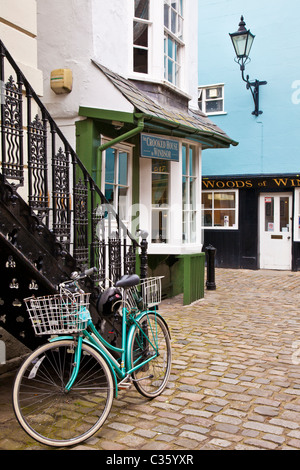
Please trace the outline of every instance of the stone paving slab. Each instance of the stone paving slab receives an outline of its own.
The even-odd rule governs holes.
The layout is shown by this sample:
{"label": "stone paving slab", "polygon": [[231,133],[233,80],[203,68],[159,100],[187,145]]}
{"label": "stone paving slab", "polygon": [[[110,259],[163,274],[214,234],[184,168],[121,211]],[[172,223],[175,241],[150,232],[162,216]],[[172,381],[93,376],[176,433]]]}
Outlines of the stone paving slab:
{"label": "stone paving slab", "polygon": [[[216,269],[217,290],[205,292],[205,298],[188,306],[182,306],[182,296],[163,302],[160,309],[169,324],[172,338],[173,362],[169,385],[163,395],[151,401],[143,397],[134,389],[120,392],[119,398],[115,399],[110,416],[99,432],[89,440],[74,449],[81,450],[170,450],[177,451],[200,450],[300,450],[300,273],[281,271],[257,271]],[[37,443],[26,435],[15,420],[11,405],[11,391],[13,374],[0,375],[0,450],[50,449]]]}

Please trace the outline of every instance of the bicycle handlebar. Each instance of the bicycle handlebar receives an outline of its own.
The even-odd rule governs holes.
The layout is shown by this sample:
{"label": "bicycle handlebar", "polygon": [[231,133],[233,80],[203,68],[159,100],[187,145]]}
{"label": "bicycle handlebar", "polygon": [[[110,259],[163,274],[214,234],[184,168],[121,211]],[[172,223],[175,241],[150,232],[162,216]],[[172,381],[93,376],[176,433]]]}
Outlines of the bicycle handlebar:
{"label": "bicycle handlebar", "polygon": [[71,273],[71,279],[63,282],[59,284],[60,289],[61,288],[67,285],[69,289],[72,285],[72,283],[75,287],[79,287],[76,285],[76,281],[83,279],[88,276],[92,275],[93,273],[97,272],[97,268],[96,267],[92,267],[92,268],[87,269],[83,272],[80,273],[80,272],[75,271]]}
{"label": "bicycle handlebar", "polygon": [[97,272],[97,268],[95,267],[91,267],[93,268],[88,269],[83,272],[80,273],[76,271],[71,274],[71,279],[74,280],[82,279],[93,274],[93,273]]}

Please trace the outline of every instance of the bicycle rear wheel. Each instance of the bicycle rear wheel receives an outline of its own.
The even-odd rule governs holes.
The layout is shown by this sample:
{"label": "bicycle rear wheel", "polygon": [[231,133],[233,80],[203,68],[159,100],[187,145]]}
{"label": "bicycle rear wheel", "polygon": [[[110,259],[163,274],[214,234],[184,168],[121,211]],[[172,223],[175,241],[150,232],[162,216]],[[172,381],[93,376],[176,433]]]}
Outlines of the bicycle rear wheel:
{"label": "bicycle rear wheel", "polygon": [[153,398],[161,394],[167,385],[171,369],[171,344],[168,329],[164,321],[153,312],[146,312],[139,321],[139,327],[135,328],[131,345],[131,351],[132,367],[135,367],[145,361],[150,360],[148,362],[132,373],[133,382],[137,390],[145,397]]}
{"label": "bicycle rear wheel", "polygon": [[25,361],[16,375],[13,391],[13,405],[16,416],[21,426],[31,437],[45,445],[60,447],[74,445],[87,439],[97,432],[109,414],[112,405],[114,394],[114,385],[110,369],[105,360],[89,345],[83,344],[82,349],[79,373],[70,391],[66,393],[65,388],[70,378],[74,365],[75,342],[71,340],[62,340],[57,342],[45,344],[32,353]]}

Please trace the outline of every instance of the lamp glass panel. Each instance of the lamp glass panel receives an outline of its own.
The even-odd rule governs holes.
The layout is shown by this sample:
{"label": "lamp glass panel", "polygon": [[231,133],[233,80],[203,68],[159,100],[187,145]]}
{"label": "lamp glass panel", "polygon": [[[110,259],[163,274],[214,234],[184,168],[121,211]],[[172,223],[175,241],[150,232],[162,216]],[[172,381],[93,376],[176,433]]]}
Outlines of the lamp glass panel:
{"label": "lamp glass panel", "polygon": [[245,50],[247,42],[247,34],[242,34],[244,35],[233,36],[232,39],[235,50],[237,57],[241,57],[246,55],[246,51]]}
{"label": "lamp glass panel", "polygon": [[248,35],[248,39],[246,47],[246,54],[247,58],[249,56],[252,45],[253,43],[254,37],[249,31]]}

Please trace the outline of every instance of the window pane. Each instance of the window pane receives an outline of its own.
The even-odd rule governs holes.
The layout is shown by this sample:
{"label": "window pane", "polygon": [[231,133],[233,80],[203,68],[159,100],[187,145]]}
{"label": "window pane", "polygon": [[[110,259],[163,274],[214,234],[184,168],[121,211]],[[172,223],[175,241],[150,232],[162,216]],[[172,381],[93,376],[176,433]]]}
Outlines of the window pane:
{"label": "window pane", "polygon": [[222,87],[217,87],[213,88],[207,88],[206,91],[206,99],[212,99],[221,98],[222,96]]}
{"label": "window pane", "polygon": [[110,148],[106,150],[105,165],[105,182],[110,183],[114,183],[115,181],[115,150],[111,148]]}
{"label": "window pane", "polygon": [[147,74],[148,72],[148,51],[143,49],[134,48],[134,72],[143,73]]}
{"label": "window pane", "polygon": [[225,192],[227,193],[214,193],[214,207],[217,208],[235,208],[235,193],[229,193]]}
{"label": "window pane", "polygon": [[167,243],[167,233],[168,219],[169,215],[168,210],[152,210],[152,243]]}
{"label": "window pane", "polygon": [[177,63],[176,65],[175,63],[175,80],[172,82],[177,86],[179,86],[179,78],[180,68]]}
{"label": "window pane", "polygon": [[211,227],[212,225],[212,210],[205,210],[204,213],[204,226]]}
{"label": "window pane", "polygon": [[235,211],[227,210],[215,210],[214,213],[214,226],[228,227],[232,227],[235,223]]}
{"label": "window pane", "polygon": [[208,113],[217,112],[221,112],[223,109],[223,100],[212,100],[206,102],[206,112]]}
{"label": "window pane", "polygon": [[190,241],[191,243],[195,243],[196,241],[196,212],[193,211],[191,214],[191,228]]}
{"label": "window pane", "polygon": [[168,175],[166,174],[153,174],[152,177],[152,203],[154,206],[158,206],[158,207],[165,204],[168,204]]}
{"label": "window pane", "polygon": [[113,204],[114,200],[113,196],[114,192],[114,186],[109,184],[105,184],[105,196],[109,203],[112,204]]}
{"label": "window pane", "polygon": [[289,197],[280,197],[280,231],[283,232],[289,232],[290,225],[289,222]]}
{"label": "window pane", "polygon": [[173,64],[172,60],[169,59],[168,62],[168,81],[173,82]]}
{"label": "window pane", "polygon": [[196,183],[196,178],[190,178],[190,205],[192,210],[194,210],[196,206],[196,193],[195,189]]}
{"label": "window pane", "polygon": [[155,173],[169,173],[169,166],[168,162],[163,160],[157,159],[152,159],[152,172]]}
{"label": "window pane", "polygon": [[127,166],[128,154],[125,152],[120,152],[119,155],[119,184],[122,185],[126,186],[127,184]]}
{"label": "window pane", "polygon": [[182,38],[183,32],[183,20],[180,16],[178,19],[178,32],[177,36],[180,38]]}
{"label": "window pane", "polygon": [[182,145],[182,173],[183,175],[187,175],[187,161],[186,163],[187,155],[187,149],[185,145]]}
{"label": "window pane", "polygon": [[169,26],[169,12],[170,8],[165,2],[164,7],[164,26],[169,29],[170,29]]}
{"label": "window pane", "polygon": [[212,208],[212,193],[202,193],[202,201],[204,205],[204,208],[207,209]]}
{"label": "window pane", "polygon": [[178,45],[175,41],[174,43],[174,59],[177,63],[178,61]]}
{"label": "window pane", "polygon": [[134,37],[134,45],[140,45],[138,46],[148,47],[148,25],[142,23],[136,22],[134,22],[134,27],[133,31]]}
{"label": "window pane", "polygon": [[274,198],[272,197],[265,197],[265,231],[272,231],[272,230],[274,226]]}
{"label": "window pane", "polygon": [[190,148],[189,155],[189,175],[191,176],[195,176],[195,155],[194,157],[195,150],[194,148]]}
{"label": "window pane", "polygon": [[173,41],[169,36],[168,39],[168,55],[170,58],[174,58],[173,49]]}
{"label": "window pane", "polygon": [[128,189],[126,188],[120,187],[118,193],[118,213],[121,220],[126,220],[127,216],[127,197]]}
{"label": "window pane", "polygon": [[177,33],[177,29],[176,24],[177,15],[175,11],[173,10],[171,10],[171,31],[175,34]]}
{"label": "window pane", "polygon": [[149,0],[135,0],[135,17],[144,19],[148,20],[149,18]]}
{"label": "window pane", "polygon": [[187,178],[185,177],[183,177],[182,182],[182,196],[183,208],[184,208],[188,201],[187,200]]}

